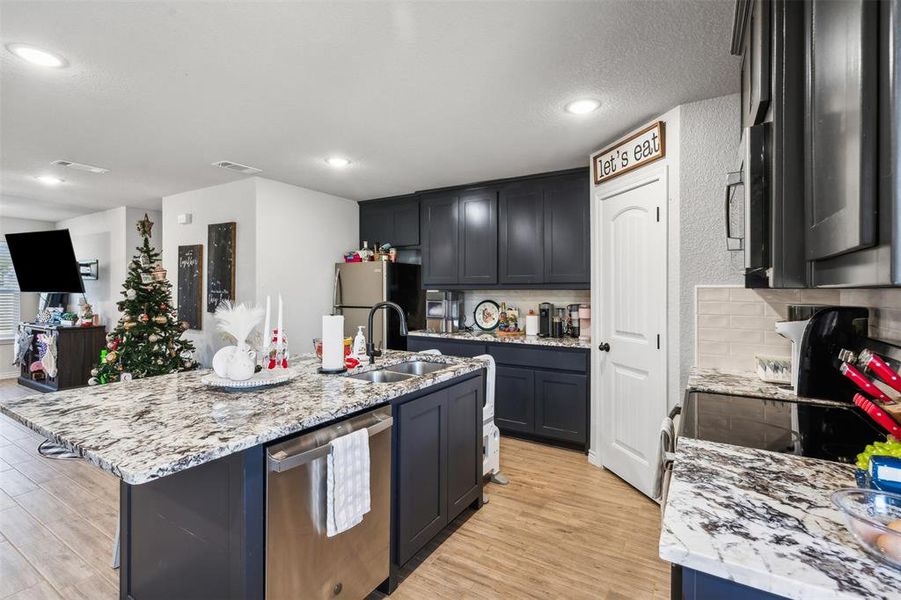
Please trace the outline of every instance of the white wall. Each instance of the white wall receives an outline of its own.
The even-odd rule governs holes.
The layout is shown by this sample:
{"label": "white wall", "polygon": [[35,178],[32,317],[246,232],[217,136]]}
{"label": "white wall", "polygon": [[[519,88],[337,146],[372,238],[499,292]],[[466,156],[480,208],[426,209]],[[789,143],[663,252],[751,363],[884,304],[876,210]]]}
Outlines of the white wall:
{"label": "white wall", "polygon": [[[42,231],[54,229],[54,223],[50,222],[29,219],[11,218],[3,216],[0,220],[0,236],[10,233],[16,233],[34,231]],[[0,340],[0,378],[15,377],[19,370],[11,365],[13,358],[11,340]],[[39,294],[33,293],[22,293],[20,300],[20,314],[23,319],[33,319],[37,312],[39,298]]]}
{"label": "white wall", "polygon": [[[221,335],[216,330],[211,314],[207,312],[206,294],[208,225],[226,222],[236,222],[236,302],[254,302],[256,298],[257,281],[256,238],[256,178],[249,178],[234,182],[163,197],[162,206],[161,232],[163,239],[163,263],[172,287],[173,301],[177,301],[178,245],[204,245],[202,320],[202,329],[188,331],[186,335],[194,344],[197,351],[196,358],[202,365],[209,365],[214,352],[225,345]],[[192,214],[192,223],[185,225],[177,223],[178,214]]]}
{"label": "white wall", "polygon": [[735,94],[681,105],[680,192],[681,201],[680,234],[680,304],[678,337],[680,349],[679,362],[671,364],[671,368],[679,370],[679,379],[674,381],[676,397],[670,396],[670,407],[681,401],[681,391],[687,383],[687,376],[695,355],[695,286],[707,284],[743,284],[739,264],[732,262],[739,257],[725,249],[723,199],[726,172],[737,170],[740,163],[739,133],[740,129],[740,96]]}
{"label": "white wall", "polygon": [[[85,295],[95,312],[101,315],[103,324],[109,329],[116,323],[121,315],[116,306],[116,302],[121,299],[122,286],[127,274],[127,264],[136,253],[135,247],[141,242],[135,225],[146,213],[155,224],[151,242],[156,248],[160,247],[162,213],[121,207],[56,222],[56,229],[69,229],[77,260],[99,260],[98,280],[85,280]],[[70,310],[77,313],[77,297],[70,300]]]}
{"label": "white wall", "polygon": [[344,252],[358,245],[359,227],[358,202],[262,178],[256,178],[257,192],[257,302],[264,307],[267,293],[272,296],[274,312],[277,294],[281,293],[285,303],[284,325],[291,353],[312,352],[312,338],[321,336],[321,316],[332,313],[334,264],[341,260]]}

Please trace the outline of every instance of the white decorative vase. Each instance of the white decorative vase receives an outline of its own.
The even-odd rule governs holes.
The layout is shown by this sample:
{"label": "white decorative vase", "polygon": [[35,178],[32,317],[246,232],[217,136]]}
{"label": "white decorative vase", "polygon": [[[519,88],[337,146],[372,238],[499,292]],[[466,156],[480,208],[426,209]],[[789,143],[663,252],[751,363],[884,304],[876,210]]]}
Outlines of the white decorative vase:
{"label": "white decorative vase", "polygon": [[242,348],[235,348],[228,362],[227,373],[227,378],[236,381],[243,381],[249,379],[254,375],[256,367],[256,352],[244,344]]}

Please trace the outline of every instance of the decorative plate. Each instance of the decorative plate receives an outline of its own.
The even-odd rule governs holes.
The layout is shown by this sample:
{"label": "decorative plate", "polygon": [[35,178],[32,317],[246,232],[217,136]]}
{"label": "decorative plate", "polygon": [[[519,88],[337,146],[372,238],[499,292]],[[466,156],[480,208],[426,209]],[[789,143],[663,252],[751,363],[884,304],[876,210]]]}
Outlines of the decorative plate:
{"label": "decorative plate", "polygon": [[500,309],[499,304],[491,300],[484,300],[477,305],[474,311],[474,319],[476,326],[485,331],[491,331],[497,327],[500,319]]}
{"label": "decorative plate", "polygon": [[255,374],[249,379],[241,381],[232,380],[217,376],[214,371],[202,377],[201,382],[206,385],[212,387],[216,387],[234,390],[249,390],[271,386],[286,382],[292,380],[300,373],[295,369],[285,369],[279,368],[270,370],[265,369]]}

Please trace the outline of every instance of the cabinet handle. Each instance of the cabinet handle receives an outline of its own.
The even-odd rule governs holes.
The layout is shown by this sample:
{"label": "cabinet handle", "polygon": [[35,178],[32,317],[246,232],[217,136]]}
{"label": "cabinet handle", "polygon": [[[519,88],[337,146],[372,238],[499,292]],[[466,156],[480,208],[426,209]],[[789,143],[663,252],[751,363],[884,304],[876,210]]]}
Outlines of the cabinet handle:
{"label": "cabinet handle", "polygon": [[609,343],[603,343],[598,346],[599,351],[608,352],[610,351],[610,347]]}

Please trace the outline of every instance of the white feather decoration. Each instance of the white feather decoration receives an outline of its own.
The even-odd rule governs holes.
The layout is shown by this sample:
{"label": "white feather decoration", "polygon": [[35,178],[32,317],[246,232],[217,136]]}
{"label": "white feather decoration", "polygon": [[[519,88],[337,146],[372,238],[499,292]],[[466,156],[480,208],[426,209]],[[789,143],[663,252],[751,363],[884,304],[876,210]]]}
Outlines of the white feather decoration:
{"label": "white feather decoration", "polygon": [[242,347],[251,333],[260,323],[264,316],[264,309],[257,306],[249,306],[243,303],[235,305],[224,301],[217,309],[214,316],[217,322],[218,329],[233,337],[237,346]]}

